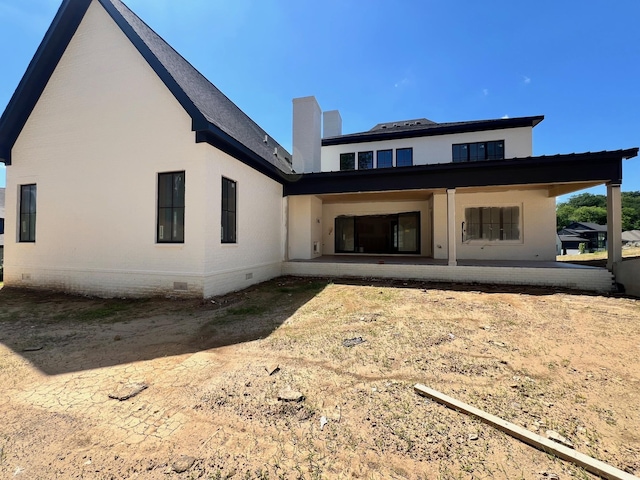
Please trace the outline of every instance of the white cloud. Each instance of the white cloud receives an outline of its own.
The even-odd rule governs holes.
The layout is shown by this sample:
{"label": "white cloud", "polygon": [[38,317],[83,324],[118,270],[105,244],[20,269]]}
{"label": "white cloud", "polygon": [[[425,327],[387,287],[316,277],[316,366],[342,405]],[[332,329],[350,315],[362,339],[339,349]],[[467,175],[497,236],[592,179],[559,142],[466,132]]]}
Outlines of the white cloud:
{"label": "white cloud", "polygon": [[484,96],[488,96],[489,94],[489,90],[486,88],[485,87],[482,91],[482,92]]}
{"label": "white cloud", "polygon": [[524,84],[530,84],[531,82],[531,78],[525,75],[524,74],[523,79]]}
{"label": "white cloud", "polygon": [[504,119],[508,119],[511,117],[507,114],[506,114],[500,118]]}

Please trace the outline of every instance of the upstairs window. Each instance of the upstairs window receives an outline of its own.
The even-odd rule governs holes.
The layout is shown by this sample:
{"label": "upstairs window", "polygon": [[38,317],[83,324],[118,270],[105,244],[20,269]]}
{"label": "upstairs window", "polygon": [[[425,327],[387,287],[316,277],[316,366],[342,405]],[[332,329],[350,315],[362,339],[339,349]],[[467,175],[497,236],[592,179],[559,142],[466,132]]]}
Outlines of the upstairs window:
{"label": "upstairs window", "polygon": [[368,151],[366,152],[358,152],[358,170],[370,169],[374,168],[373,167],[373,151]]}
{"label": "upstairs window", "polygon": [[474,207],[465,209],[465,240],[471,240],[502,241],[516,241],[520,240],[520,209],[517,205],[508,207]]}
{"label": "upstairs window", "polygon": [[396,167],[410,166],[414,165],[413,164],[413,149],[411,148],[396,149]]}
{"label": "upstairs window", "polygon": [[377,168],[389,168],[393,166],[393,150],[378,150],[377,153]]}
{"label": "upstairs window", "polygon": [[482,142],[459,144],[454,144],[452,147],[452,152],[453,162],[457,163],[462,162],[470,162],[488,160],[500,160],[504,159],[504,141],[490,141],[486,142]]}
{"label": "upstairs window", "polygon": [[178,172],[158,173],[158,200],[157,223],[157,243],[184,243],[185,203],[185,171]]}
{"label": "upstairs window", "polygon": [[36,218],[36,197],[37,191],[36,184],[32,184],[28,185],[20,185],[20,217],[19,238],[19,242],[35,242]]}
{"label": "upstairs window", "polygon": [[222,200],[221,229],[221,243],[237,243],[237,184],[235,181],[222,177]]}
{"label": "upstairs window", "polygon": [[341,171],[350,170],[354,170],[355,168],[355,153],[342,153],[344,154],[340,154],[340,169]]}

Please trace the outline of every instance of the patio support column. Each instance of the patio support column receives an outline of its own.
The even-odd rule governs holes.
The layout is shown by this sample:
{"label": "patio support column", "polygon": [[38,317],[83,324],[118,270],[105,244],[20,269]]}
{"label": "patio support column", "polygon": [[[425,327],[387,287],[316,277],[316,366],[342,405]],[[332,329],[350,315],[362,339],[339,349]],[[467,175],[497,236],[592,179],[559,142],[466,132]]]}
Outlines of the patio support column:
{"label": "patio support column", "polygon": [[608,270],[614,272],[615,266],[622,261],[622,241],[621,237],[622,229],[622,225],[621,188],[620,184],[607,183],[607,249],[608,257],[607,266]]}
{"label": "patio support column", "polygon": [[448,266],[457,266],[456,245],[456,217],[455,213],[456,209],[455,204],[455,189],[447,189],[447,223],[448,233],[447,237],[448,247]]}

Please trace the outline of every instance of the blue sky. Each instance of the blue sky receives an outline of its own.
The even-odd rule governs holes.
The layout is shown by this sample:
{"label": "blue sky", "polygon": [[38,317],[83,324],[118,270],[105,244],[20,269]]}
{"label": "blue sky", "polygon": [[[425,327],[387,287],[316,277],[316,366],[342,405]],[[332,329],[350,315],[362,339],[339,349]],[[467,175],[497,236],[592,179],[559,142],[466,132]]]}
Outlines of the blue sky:
{"label": "blue sky", "polygon": [[[413,1],[343,0],[312,1],[268,0],[128,0],[124,2],[249,115],[284,146],[291,150],[291,99],[315,94],[323,110],[340,109],[344,133],[363,131],[380,122],[426,117],[437,122],[537,115],[544,114],[546,119],[534,129],[534,155],[621,149],[640,146],[640,10],[640,0],[599,1],[585,0],[521,2],[510,0]],[[59,6],[61,0],[0,0],[0,107],[3,111]],[[640,158],[625,161],[623,191],[640,190]],[[0,168],[0,186],[5,184],[5,171]],[[593,192],[605,193],[603,186]]]}

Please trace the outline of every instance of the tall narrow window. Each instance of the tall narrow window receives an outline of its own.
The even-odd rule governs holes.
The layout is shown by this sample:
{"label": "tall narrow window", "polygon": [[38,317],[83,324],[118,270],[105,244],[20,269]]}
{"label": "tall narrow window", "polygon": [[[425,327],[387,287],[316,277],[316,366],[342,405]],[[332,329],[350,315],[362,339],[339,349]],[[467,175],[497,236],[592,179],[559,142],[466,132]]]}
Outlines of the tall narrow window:
{"label": "tall narrow window", "polygon": [[221,227],[221,239],[222,243],[237,243],[237,185],[235,181],[222,177],[222,204]]}
{"label": "tall narrow window", "polygon": [[341,171],[348,170],[354,170],[355,168],[355,153],[342,153],[344,154],[340,154],[340,169]]}
{"label": "tall narrow window", "polygon": [[392,159],[392,150],[377,150],[377,163],[376,168],[389,168],[393,166]]}
{"label": "tall narrow window", "polygon": [[29,185],[21,185],[20,190],[20,221],[19,242],[35,242],[36,218],[36,197],[37,189],[35,184],[31,184]]}
{"label": "tall narrow window", "polygon": [[369,169],[373,168],[373,151],[368,151],[366,152],[358,152],[358,170]]}
{"label": "tall narrow window", "polygon": [[413,149],[411,148],[396,149],[396,167],[409,166],[413,166]]}
{"label": "tall narrow window", "polygon": [[185,171],[179,172],[162,173],[158,174],[158,184],[157,243],[184,243],[185,201]]}

